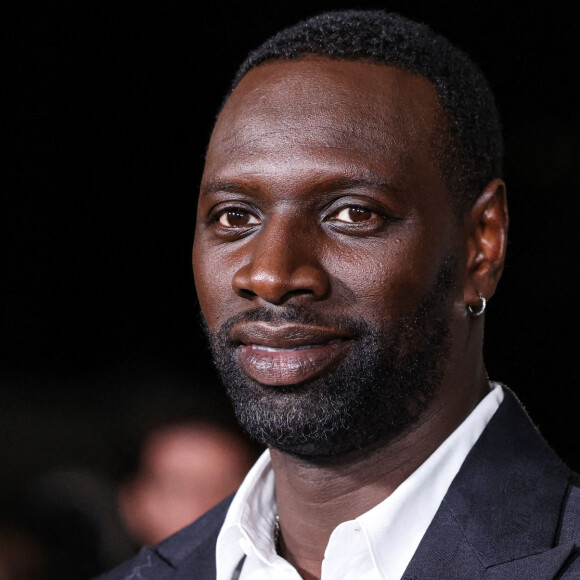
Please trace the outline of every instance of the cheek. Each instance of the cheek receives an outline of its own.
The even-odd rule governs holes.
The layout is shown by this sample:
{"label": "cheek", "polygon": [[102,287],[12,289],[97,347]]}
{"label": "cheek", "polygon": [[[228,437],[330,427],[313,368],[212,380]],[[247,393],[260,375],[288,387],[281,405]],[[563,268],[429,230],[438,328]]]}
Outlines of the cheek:
{"label": "cheek", "polygon": [[389,318],[413,312],[417,305],[425,297],[436,280],[439,269],[439,260],[412,244],[407,245],[403,241],[399,243],[386,245],[380,243],[374,244],[370,247],[351,248],[347,251],[341,252],[340,260],[328,255],[325,261],[332,278],[335,292],[345,300],[361,316],[368,320],[382,321]]}
{"label": "cheek", "polygon": [[225,320],[234,313],[230,303],[235,297],[232,288],[232,279],[235,272],[236,261],[231,259],[230,255],[219,251],[219,247],[213,247],[196,238],[193,249],[192,258],[193,271],[196,290],[200,306],[210,331],[216,331]]}

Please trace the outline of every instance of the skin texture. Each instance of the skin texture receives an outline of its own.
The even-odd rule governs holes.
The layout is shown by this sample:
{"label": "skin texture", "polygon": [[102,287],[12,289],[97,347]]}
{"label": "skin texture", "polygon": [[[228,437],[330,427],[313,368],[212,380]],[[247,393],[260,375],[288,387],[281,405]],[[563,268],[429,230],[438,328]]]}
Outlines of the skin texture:
{"label": "skin texture", "polygon": [[[233,316],[261,307],[274,311],[290,304],[306,308],[314,314],[359,318],[375,326],[407,317],[436,284],[437,276],[447,255],[456,258],[455,282],[449,297],[450,347],[438,391],[418,419],[387,443],[380,442],[338,457],[310,460],[272,450],[282,534],[281,551],[305,579],[319,578],[323,554],[332,530],[340,523],[360,515],[384,499],[429,456],[482,399],[488,388],[482,354],[483,318],[470,318],[465,306],[479,304],[479,295],[491,298],[503,267],[508,223],[504,184],[498,179],[490,183],[461,221],[454,218],[441,174],[431,154],[439,115],[434,89],[426,79],[389,66],[313,57],[297,62],[274,62],[252,69],[238,85],[219,116],[210,141],[200,193],[193,260],[197,292],[210,334],[215,332]],[[297,371],[285,371],[284,353],[271,354],[273,371],[264,370],[241,356],[242,369],[253,379],[274,387],[303,380],[308,355],[295,354]],[[251,324],[241,332],[240,343],[279,346],[278,327],[266,324],[263,329]],[[292,328],[292,334],[316,335],[312,328]]]}

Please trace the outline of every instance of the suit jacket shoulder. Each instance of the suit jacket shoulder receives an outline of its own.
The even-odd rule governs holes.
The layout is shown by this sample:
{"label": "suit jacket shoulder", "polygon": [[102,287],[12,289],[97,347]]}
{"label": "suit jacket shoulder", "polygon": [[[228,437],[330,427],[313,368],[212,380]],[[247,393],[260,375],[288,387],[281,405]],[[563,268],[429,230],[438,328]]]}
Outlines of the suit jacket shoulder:
{"label": "suit jacket shoulder", "polygon": [[580,543],[580,491],[577,478],[558,458],[539,434],[513,393],[506,389],[505,399],[467,458],[451,486],[404,575],[404,580],[421,579],[524,579],[545,580],[557,578],[580,578],[578,555]]}
{"label": "suit jacket shoulder", "polygon": [[558,578],[565,580],[580,579],[580,478],[577,474],[573,474],[570,481],[570,485],[568,489],[563,511],[562,524],[558,534],[557,543],[566,543],[573,542],[575,547],[570,556],[566,565]]}
{"label": "suit jacket shoulder", "polygon": [[181,578],[185,579],[208,580],[216,577],[215,549],[217,538],[232,499],[230,496],[193,523],[152,548],[143,548],[137,556],[96,579],[99,580],[177,580]]}

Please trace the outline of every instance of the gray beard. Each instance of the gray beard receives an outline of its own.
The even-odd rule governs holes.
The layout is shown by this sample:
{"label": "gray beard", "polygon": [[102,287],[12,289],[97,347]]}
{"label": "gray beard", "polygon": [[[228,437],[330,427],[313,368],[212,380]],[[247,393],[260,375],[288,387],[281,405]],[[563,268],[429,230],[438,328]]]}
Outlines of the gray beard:
{"label": "gray beard", "polygon": [[[238,421],[250,437],[262,444],[296,456],[307,458],[335,457],[364,448],[378,441],[387,443],[416,422],[432,400],[442,380],[449,353],[450,322],[452,303],[449,299],[456,261],[448,257],[440,270],[436,284],[412,314],[380,326],[374,326],[360,320],[316,314],[312,308],[289,305],[281,307],[263,307],[244,312],[229,319],[210,339],[214,360],[233,405]],[[297,385],[270,387],[254,381],[243,372],[238,362],[236,348],[230,338],[233,325],[251,321],[300,323],[347,330],[354,338],[347,356],[333,369],[325,375]]]}

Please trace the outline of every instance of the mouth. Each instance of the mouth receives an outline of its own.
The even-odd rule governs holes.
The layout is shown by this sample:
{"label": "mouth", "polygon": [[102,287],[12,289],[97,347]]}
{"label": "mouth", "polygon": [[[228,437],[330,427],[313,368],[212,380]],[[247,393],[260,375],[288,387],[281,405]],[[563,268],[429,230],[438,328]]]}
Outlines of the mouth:
{"label": "mouth", "polygon": [[265,323],[248,323],[237,325],[232,331],[232,337],[237,349],[238,359],[242,369],[249,377],[259,383],[270,386],[286,386],[299,384],[313,379],[331,370],[345,357],[351,346],[352,337],[327,328],[295,324],[273,325]]}
{"label": "mouth", "polygon": [[338,344],[346,339],[337,338],[327,342],[323,344],[308,344],[291,348],[282,348],[270,347],[262,345],[256,344],[250,344],[251,348],[255,350],[259,350],[267,352],[295,352],[295,351],[311,349],[334,344]]}

